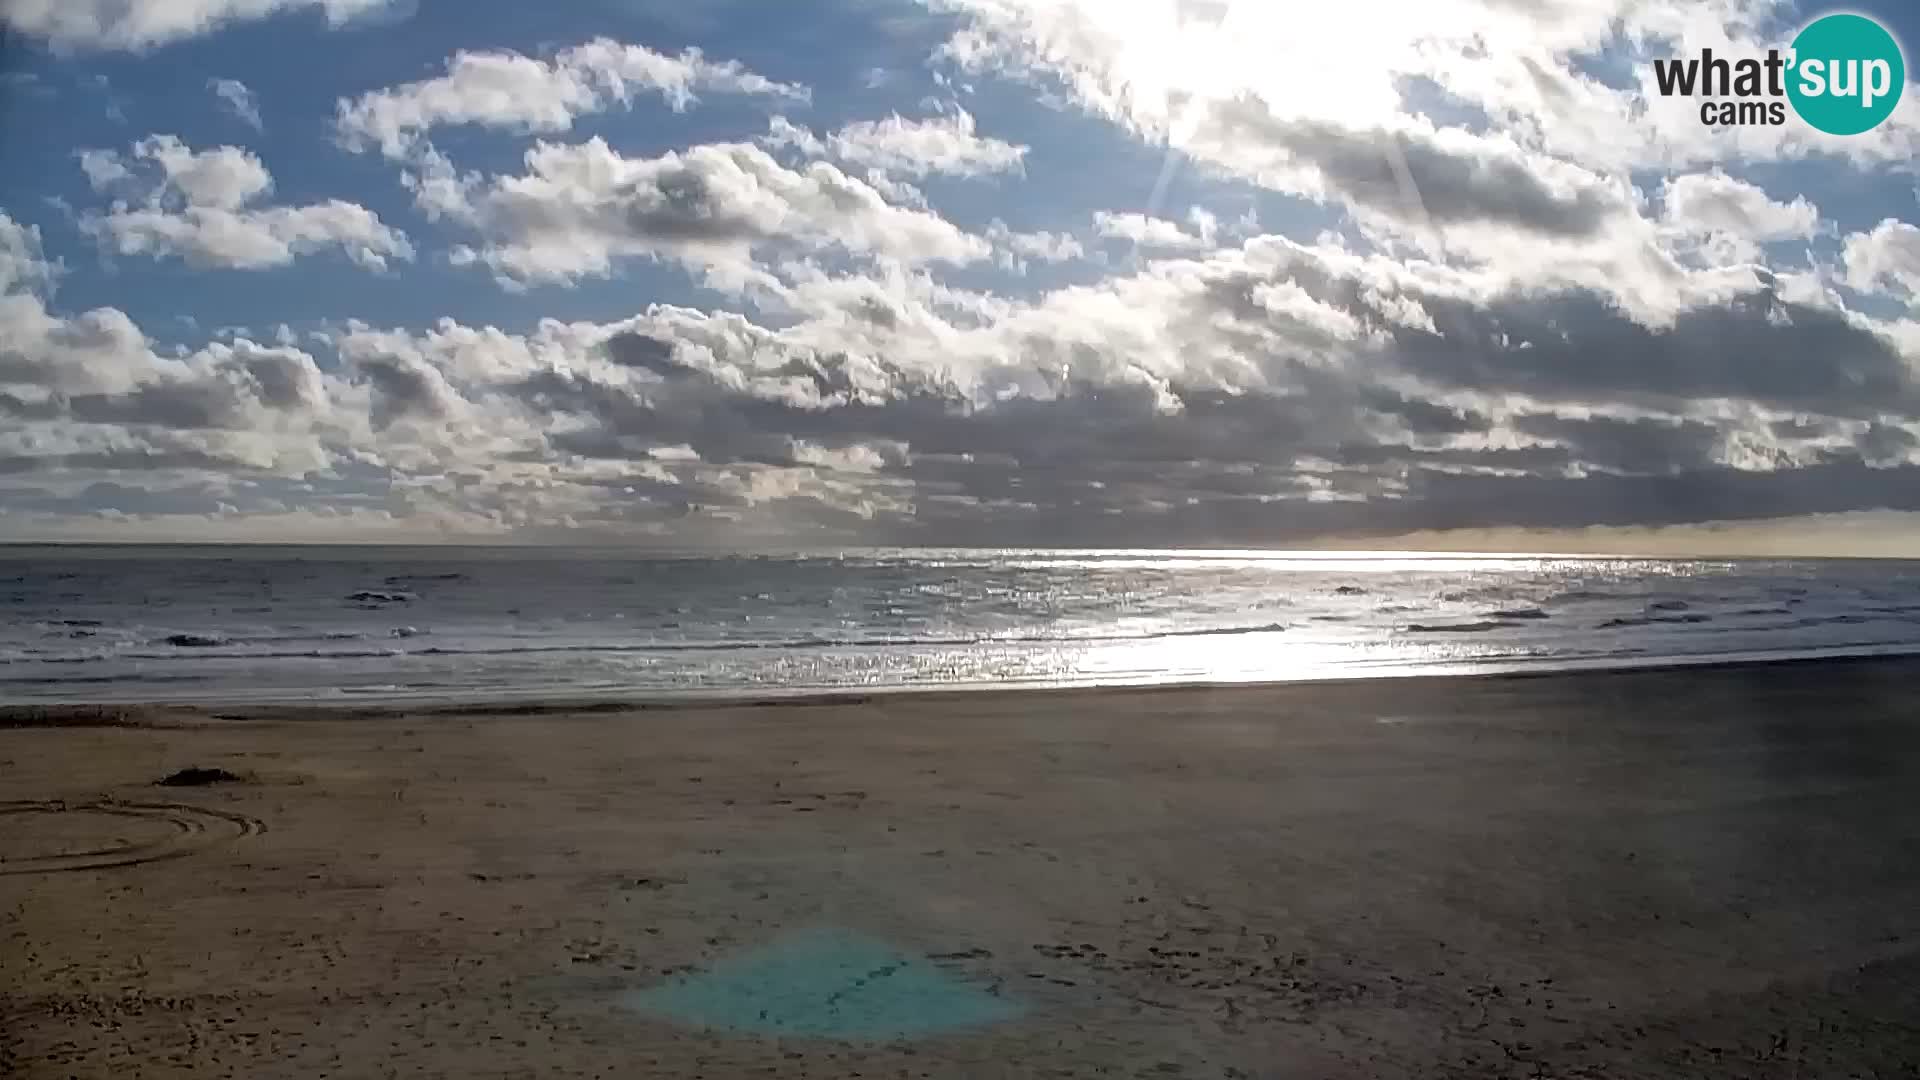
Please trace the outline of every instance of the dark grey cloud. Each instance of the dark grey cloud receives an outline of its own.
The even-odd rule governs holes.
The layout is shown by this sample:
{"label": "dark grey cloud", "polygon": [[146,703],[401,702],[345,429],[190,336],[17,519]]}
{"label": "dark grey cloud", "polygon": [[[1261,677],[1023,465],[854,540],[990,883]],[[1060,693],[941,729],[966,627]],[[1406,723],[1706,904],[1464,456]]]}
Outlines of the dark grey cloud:
{"label": "dark grey cloud", "polygon": [[114,392],[65,393],[57,389],[58,379],[49,371],[35,368],[30,377],[14,376],[15,385],[42,385],[45,393],[31,398],[0,390],[0,416],[41,421],[69,419],[80,423],[187,430],[247,431],[259,426],[261,408],[285,412],[312,412],[326,404],[319,374],[308,357],[244,348],[215,359],[208,367],[178,375],[169,375]]}
{"label": "dark grey cloud", "polygon": [[[1861,460],[1874,465],[1896,464],[1904,459],[1908,452],[1920,444],[1920,440],[1909,430],[1884,423],[1876,422],[1869,425],[1866,431],[1856,438],[1855,449]],[[1845,460],[1845,454],[1837,455]]]}
{"label": "dark grey cloud", "polygon": [[1360,389],[1360,401],[1373,410],[1396,418],[1414,433],[1425,435],[1452,435],[1483,431],[1489,426],[1487,417],[1473,410],[1425,400],[1383,387],[1370,386]]}
{"label": "dark grey cloud", "polygon": [[[922,500],[910,529],[896,533],[898,539],[964,544],[1005,542],[1010,533],[1032,543],[1107,545],[1122,526],[1129,544],[1275,545],[1335,535],[1361,538],[1463,528],[1565,529],[1598,526],[1656,526],[1756,520],[1862,510],[1920,511],[1920,468],[1874,469],[1855,463],[1776,472],[1706,469],[1659,477],[1595,474],[1575,480],[1560,476],[1508,476],[1424,469],[1409,474],[1404,489],[1362,501],[1224,499],[1149,508],[1134,503],[1117,517],[1097,505],[1020,505],[968,500]],[[1349,478],[1362,490],[1370,474],[1364,474]]]}
{"label": "dark grey cloud", "polygon": [[122,393],[54,394],[40,399],[26,399],[0,392],[0,412],[22,420],[70,419],[85,423],[139,427],[150,426],[179,429],[245,430],[252,422],[248,402],[232,385],[221,381],[168,380],[141,385]]}
{"label": "dark grey cloud", "polygon": [[1581,401],[1668,404],[1691,399],[1726,397],[1838,416],[1874,416],[1891,408],[1913,410],[1920,401],[1913,371],[1891,341],[1832,310],[1783,300],[1762,289],[1725,303],[1680,311],[1671,326],[1651,327],[1635,321],[1597,295],[1566,290],[1543,295],[1508,295],[1478,308],[1457,300],[1422,297],[1441,333],[1403,326],[1395,330],[1395,358],[1403,367],[1436,384]]}
{"label": "dark grey cloud", "polygon": [[241,472],[253,468],[250,464],[235,458],[186,449],[138,448],[41,455],[0,455],[0,474],[11,475],[59,471],[102,471],[135,473],[178,470],[202,470],[222,472]]}
{"label": "dark grey cloud", "polygon": [[1215,157],[1254,169],[1305,168],[1317,173],[1334,199],[1411,222],[1426,219],[1441,224],[1497,224],[1553,236],[1590,237],[1631,209],[1620,190],[1581,170],[1559,165],[1551,173],[1541,159],[1528,158],[1515,145],[1466,136],[1453,143],[1426,131],[1353,130],[1314,120],[1277,117],[1263,100],[1246,96],[1217,104],[1200,136]]}
{"label": "dark grey cloud", "polygon": [[[1649,372],[1637,387],[1632,363],[1592,377],[1555,349],[1523,348],[1517,313],[1605,343],[1609,323],[1637,325],[1617,310],[1550,297],[1460,309],[1509,345],[1465,368],[1440,365],[1402,343],[1422,340],[1379,308],[1381,290],[1330,275],[1318,292],[1351,305],[1360,321],[1391,330],[1379,368],[1329,369],[1278,357],[1266,369],[1281,378],[1270,388],[1225,388],[1189,381],[1118,383],[1083,377],[1057,382],[1052,396],[1019,395],[983,403],[945,383],[883,364],[885,392],[856,392],[855,362],[845,355],[794,349],[781,361],[762,356],[761,378],[802,379],[811,393],[790,398],[711,376],[663,334],[611,343],[608,352],[643,380],[612,383],[577,373],[543,372],[507,391],[535,416],[564,415],[548,450],[588,460],[645,462],[657,474],[656,448],[689,445],[708,466],[784,466],[803,463],[800,447],[901,446],[883,455],[877,476],[911,500],[913,515],[868,522],[864,531],[903,541],[1104,543],[1119,531],[1144,543],[1271,543],[1333,532],[1372,535],[1438,528],[1570,527],[1762,518],[1847,509],[1904,508],[1915,500],[1899,488],[1911,470],[1867,467],[1891,462],[1913,442],[1905,428],[1885,423],[1810,473],[1785,451],[1746,446],[1744,461],[1771,460],[1770,470],[1739,470],[1720,464],[1736,430],[1685,412],[1702,387],[1732,398],[1785,398],[1807,406],[1866,408],[1855,379],[1728,364]],[[1554,398],[1660,400],[1680,411],[1635,415],[1523,412],[1498,422],[1478,408],[1437,400],[1425,386],[1486,395],[1516,387]],[[1716,322],[1611,332],[1643,351],[1653,339],[1670,356],[1745,319],[1786,327],[1743,300]],[[685,482],[642,478],[629,486],[650,513],[681,513],[706,502],[689,470]],[[1243,302],[1254,282],[1243,280],[1200,290],[1201,304],[1223,299],[1230,324],[1265,309]],[[1811,331],[1859,339],[1853,326],[1790,315]],[[1820,356],[1841,367],[1884,354],[1827,349]],[[1497,428],[1532,445],[1488,441]],[[1739,493],[1706,500],[1703,488]]]}
{"label": "dark grey cloud", "polygon": [[[1191,302],[1191,320],[1222,319],[1252,335],[1277,325],[1272,315],[1253,298],[1257,289],[1284,282],[1354,319],[1363,330],[1386,341],[1366,354],[1431,388],[1525,394],[1578,404],[1621,404],[1682,413],[1694,400],[1722,398],[1750,401],[1782,410],[1870,420],[1883,414],[1920,415],[1920,377],[1893,340],[1836,309],[1783,299],[1769,281],[1720,301],[1684,307],[1665,326],[1640,320],[1600,293],[1573,288],[1516,288],[1488,298],[1467,298],[1337,269],[1301,249],[1291,249],[1263,271],[1234,268],[1213,272]],[[1387,305],[1417,304],[1432,325],[1410,324]]]}
{"label": "dark grey cloud", "polygon": [[1724,467],[1694,469],[1667,476],[1624,476],[1597,474],[1574,480],[1553,476],[1500,477],[1433,473],[1421,474],[1413,492],[1418,513],[1397,515],[1403,522],[1422,521],[1421,529],[1493,525],[1546,528],[1600,525],[1664,526],[1710,521],[1737,521],[1866,510],[1920,511],[1920,467],[1877,469],[1856,460],[1765,472]]}
{"label": "dark grey cloud", "polygon": [[638,517],[683,517],[703,509],[720,508],[745,508],[750,501],[738,491],[702,481],[684,470],[669,479],[637,472],[590,479],[582,482],[591,487],[600,489],[613,512],[628,520]]}
{"label": "dark grey cloud", "polygon": [[1522,433],[1567,446],[1569,460],[1619,471],[1652,474],[1676,473],[1711,465],[1722,440],[1721,430],[1713,424],[1665,418],[1565,417],[1553,415],[1531,415],[1515,419],[1513,426]]}
{"label": "dark grey cloud", "polygon": [[204,481],[186,484],[146,486],[103,480],[89,484],[77,492],[63,493],[42,487],[24,488],[0,488],[0,502],[15,512],[35,512],[59,515],[95,515],[105,512],[133,515],[209,515],[219,513],[225,501],[222,490]]}
{"label": "dark grey cloud", "polygon": [[1351,442],[1340,445],[1329,456],[1332,461],[1356,471],[1364,469],[1380,474],[1402,477],[1415,470],[1424,468],[1459,471],[1490,471],[1498,473],[1527,473],[1560,472],[1579,462],[1575,452],[1565,446],[1537,445],[1518,447],[1421,447],[1389,442]]}
{"label": "dark grey cloud", "polygon": [[[864,517],[816,492],[798,491],[780,503],[804,529],[841,530],[882,541],[1068,543],[1280,543],[1333,533],[1376,535],[1427,529],[1662,524],[1913,506],[1916,469],[1894,465],[1915,443],[1907,428],[1886,421],[1849,428],[1819,414],[1750,431],[1796,444],[1846,429],[1866,432],[1818,466],[1796,468],[1782,455],[1771,472],[1735,470],[1717,463],[1729,434],[1723,423],[1680,414],[1629,416],[1528,411],[1499,420],[1478,408],[1436,400],[1419,386],[1445,382],[1430,369],[1396,362],[1376,373],[1274,364],[1273,371],[1295,377],[1267,388],[1229,388],[1188,381],[1115,383],[1084,376],[1057,382],[1053,396],[984,401],[917,371],[833,352],[760,348],[757,379],[710,373],[715,354],[652,332],[617,336],[603,348],[616,370],[546,370],[491,388],[489,401],[513,404],[545,437],[509,461],[549,467],[585,501],[569,515],[584,526],[674,522],[751,511],[759,500],[744,480],[755,470],[817,464],[817,450],[870,449],[852,482],[888,492],[912,510]],[[413,356],[357,355],[347,371],[371,385],[376,425],[403,415],[477,424],[440,372]],[[94,420],[217,427],[227,404],[254,400],[237,367],[236,378],[209,382],[231,396],[184,394],[178,386],[87,400],[78,411]],[[133,474],[202,468],[243,475],[243,466],[203,452],[157,447],[148,451],[0,457],[0,475],[94,468]],[[465,509],[512,521],[532,492],[531,482],[490,480],[485,462],[456,483]],[[63,507],[70,512],[157,506],[123,483],[70,496],[38,496],[22,509]],[[173,513],[205,505],[212,495],[189,485]],[[341,498],[381,482],[372,475],[331,491]],[[685,445],[700,455],[694,463],[656,452]],[[0,404],[17,414],[35,405],[12,396]],[[1488,442],[1496,430],[1535,445]]]}
{"label": "dark grey cloud", "polygon": [[357,357],[354,368],[373,388],[372,424],[378,429],[388,428],[397,420],[409,417],[443,420],[455,411],[456,397],[442,375],[430,366],[410,357],[383,355]]}
{"label": "dark grey cloud", "polygon": [[[767,239],[774,234],[765,218],[719,193],[705,171],[683,160],[661,169],[650,190],[636,186],[601,208],[607,219],[598,223],[604,230],[670,243],[706,243]],[[538,221],[549,207],[536,203],[521,208],[530,221]]]}
{"label": "dark grey cloud", "polygon": [[598,424],[589,431],[548,437],[558,451],[616,458],[645,456],[647,448],[688,445],[710,463],[793,464],[796,441],[835,449],[876,441],[910,443],[917,453],[962,455],[998,451],[1030,469],[1063,469],[1096,478],[1117,463],[1166,464],[1287,459],[1326,414],[1325,402],[1197,389],[1185,390],[1177,415],[1160,412],[1160,398],[1148,387],[1078,382],[1057,399],[1014,398],[987,408],[976,407],[954,389],[910,378],[897,369],[889,395],[876,401],[853,397],[845,356],[795,356],[776,370],[783,376],[808,378],[830,407],[740,393],[692,369],[678,368],[674,381],[646,387],[616,385],[576,374],[544,372],[515,386],[512,393],[534,409],[593,418]]}
{"label": "dark grey cloud", "polygon": [[62,398],[54,396],[31,399],[25,399],[10,393],[0,392],[0,413],[22,420],[47,420],[60,418],[65,415],[65,403]]}
{"label": "dark grey cloud", "polygon": [[1822,438],[1834,433],[1836,428],[1831,422],[1805,417],[1796,417],[1775,421],[1769,424],[1769,431],[1774,437],[1784,440],[1812,440]]}
{"label": "dark grey cloud", "polygon": [[309,411],[317,409],[325,403],[325,392],[316,367],[304,356],[296,358],[282,353],[262,353],[243,356],[239,362],[251,379],[256,396],[265,406],[284,411]]}
{"label": "dark grey cloud", "polygon": [[604,347],[609,358],[618,364],[650,371],[663,376],[670,377],[686,374],[691,370],[674,360],[674,346],[672,342],[635,331],[630,331],[614,335]]}
{"label": "dark grey cloud", "polygon": [[248,399],[232,384],[219,380],[169,380],[139,385],[126,393],[73,395],[67,402],[71,418],[87,423],[193,429],[244,430],[254,425]]}

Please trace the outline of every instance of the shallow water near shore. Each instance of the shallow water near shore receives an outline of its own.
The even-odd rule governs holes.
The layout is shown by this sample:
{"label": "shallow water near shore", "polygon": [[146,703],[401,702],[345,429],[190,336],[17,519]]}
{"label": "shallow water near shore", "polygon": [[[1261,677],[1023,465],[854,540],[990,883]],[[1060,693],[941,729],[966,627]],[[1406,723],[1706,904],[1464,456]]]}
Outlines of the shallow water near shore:
{"label": "shallow water near shore", "polygon": [[670,557],[611,550],[347,547],[0,547],[0,701],[473,699],[506,695],[747,694],[781,691],[1268,681],[1459,671],[1644,665],[1678,661],[1920,651],[1920,563],[1829,560],[1682,560],[1363,553],[896,550],[784,556]]}

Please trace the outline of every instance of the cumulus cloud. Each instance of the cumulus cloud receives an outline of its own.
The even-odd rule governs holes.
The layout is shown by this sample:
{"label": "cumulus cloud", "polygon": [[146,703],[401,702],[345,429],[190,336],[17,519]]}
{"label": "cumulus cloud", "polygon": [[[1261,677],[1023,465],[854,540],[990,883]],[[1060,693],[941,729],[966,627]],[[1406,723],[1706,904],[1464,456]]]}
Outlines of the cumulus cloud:
{"label": "cumulus cloud", "polygon": [[1014,230],[1001,220],[993,219],[986,232],[986,239],[993,245],[995,264],[1016,273],[1025,273],[1031,263],[1062,263],[1082,259],[1087,253],[1081,242],[1071,234],[1047,231],[1022,232]]}
{"label": "cumulus cloud", "polygon": [[1776,202],[1762,188],[1717,172],[1702,174],[1690,174],[1669,180],[1664,195],[1666,219],[1696,233],[1725,233],[1760,240],[1811,236],[1820,222],[1819,210],[1803,196],[1797,196],[1790,202]]}
{"label": "cumulus cloud", "polygon": [[374,147],[389,158],[401,158],[417,151],[435,126],[472,125],[528,133],[567,132],[577,117],[628,104],[640,93],[659,95],[678,111],[691,106],[698,93],[734,94],[804,101],[810,96],[805,87],[773,81],[733,61],[711,61],[695,48],[671,57],[642,46],[596,38],[543,60],[512,51],[457,51],[442,75],[368,93],[336,104],[335,129],[344,146],[359,152]]}
{"label": "cumulus cloud", "polygon": [[258,205],[273,189],[272,175],[254,154],[231,145],[196,152],[173,135],[155,135],[134,144],[129,154],[99,150],[82,151],[78,161],[96,191],[120,194],[104,212],[90,211],[81,217],[81,227],[116,255],[179,258],[193,265],[232,269],[262,269],[286,265],[301,256],[335,249],[368,270],[385,270],[391,260],[411,261],[415,253],[406,236],[357,203],[334,200],[300,206]]}
{"label": "cumulus cloud", "polygon": [[1723,263],[1759,260],[1764,244],[1793,238],[1810,239],[1820,227],[1820,211],[1804,196],[1797,196],[1789,202],[1774,201],[1762,188],[1717,171],[1701,174],[1689,174],[1668,180],[1663,191],[1663,223],[1685,238],[1710,248],[1715,259]]}
{"label": "cumulus cloud", "polygon": [[1892,289],[1910,301],[1920,296],[1920,227],[1894,219],[1885,219],[1869,232],[1851,234],[1846,238],[1843,254],[1847,283],[1856,289],[1869,293],[1884,286]]}
{"label": "cumulus cloud", "polygon": [[143,172],[150,175],[146,185],[154,196],[194,205],[234,208],[271,190],[271,176],[257,157],[237,146],[224,146],[197,153],[173,135],[154,135],[133,145],[130,158],[115,151],[89,150],[79,152],[80,165],[96,191],[111,191],[118,185],[138,179]]}
{"label": "cumulus cloud", "polygon": [[236,117],[258,131],[263,129],[263,122],[256,99],[249,87],[239,80],[220,78],[208,80],[208,88],[226,107]]}
{"label": "cumulus cloud", "polygon": [[856,121],[823,139],[779,116],[773,119],[767,141],[775,146],[790,146],[813,156],[829,156],[853,166],[872,169],[884,174],[919,178],[935,174],[971,177],[1019,170],[1029,148],[977,134],[973,115],[957,107],[947,114],[927,119],[907,119],[896,113],[883,119]]}
{"label": "cumulus cloud", "polygon": [[[1012,301],[969,296],[903,267],[842,275],[801,267],[773,285],[787,318],[768,324],[739,313],[658,305],[614,322],[545,322],[526,334],[443,321],[425,332],[352,325],[326,337],[341,363],[325,371],[295,347],[240,341],[162,360],[117,312],[62,319],[40,306],[6,324],[0,412],[41,434],[38,449],[0,437],[0,472],[13,477],[120,476],[119,486],[36,506],[110,505],[130,514],[199,507],[190,477],[220,476],[220,500],[276,514],[272,477],[303,469],[302,507],[356,508],[367,491],[399,492],[398,512],[464,531],[669,536],[814,534],[878,541],[1102,542],[1122,528],[1131,542],[1281,542],[1315,535],[1467,527],[1569,527],[1916,507],[1917,376],[1882,328],[1835,308],[1784,299],[1759,285],[1727,302],[1707,292],[1670,322],[1647,324],[1602,297],[1347,251],[1267,237]],[[14,226],[0,243],[19,282],[42,281],[27,231]]]}
{"label": "cumulus cloud", "polygon": [[[1744,507],[1714,499],[1716,514],[1737,518],[1863,506],[1911,506],[1902,440],[1916,415],[1914,375],[1882,335],[1843,316],[1754,294],[1729,307],[1708,302],[1664,327],[1641,324],[1616,306],[1570,294],[1538,299],[1516,282],[1491,288],[1468,273],[1408,274],[1387,260],[1275,240],[1178,261],[961,318],[926,279],[815,279],[800,322],[776,329],[730,313],[659,307],[615,324],[549,324],[529,338],[445,325],[426,337],[387,334],[379,348],[434,367],[472,400],[506,404],[538,438],[522,455],[645,497],[579,512],[611,528],[624,515],[745,515],[784,503],[759,497],[781,484],[739,485],[740,469],[765,477],[832,469],[833,501],[869,534],[909,540],[929,535],[1095,543],[1123,521],[1130,537],[1251,542],[1333,531],[1387,532],[1434,526],[1562,526],[1689,519],[1695,489],[1726,484],[1747,494]],[[1813,428],[1888,432],[1875,445],[1807,436]],[[1699,355],[1706,340],[1732,341],[1740,362]]]}
{"label": "cumulus cloud", "polygon": [[369,419],[376,430],[384,431],[399,421],[414,418],[431,423],[444,422],[464,411],[464,403],[439,370],[425,363],[413,349],[382,347],[383,339],[377,336],[353,335],[342,340],[340,352],[366,381],[372,393]]}
{"label": "cumulus cloud", "polygon": [[67,318],[54,316],[45,301],[60,268],[45,259],[37,226],[22,225],[0,210],[0,387],[18,387],[40,392],[80,392],[123,387],[140,370],[148,356],[145,337],[123,313],[108,307]]}
{"label": "cumulus cloud", "polygon": [[461,250],[456,261],[481,263],[514,282],[564,281],[609,274],[616,259],[646,256],[673,259],[710,272],[717,282],[737,289],[767,279],[754,263],[754,253],[774,247],[837,251],[910,263],[965,263],[988,257],[990,246],[931,212],[893,205],[869,184],[820,161],[792,170],[751,144],[707,144],[653,158],[627,158],[597,137],[576,145],[541,142],[525,154],[526,173],[444,186],[440,210],[478,231],[483,243]]}
{"label": "cumulus cloud", "polygon": [[46,40],[59,49],[141,50],[212,32],[225,25],[295,11],[318,11],[332,27],[343,25],[358,17],[381,11],[395,4],[397,0],[10,0],[0,7],[0,23],[16,33]]}
{"label": "cumulus cloud", "polygon": [[265,345],[242,339],[167,357],[155,352],[142,330],[122,312],[108,307],[65,316],[49,307],[46,289],[54,268],[39,262],[32,231],[0,213],[0,471],[8,475],[73,475],[91,486],[114,474],[159,473],[231,474],[269,472],[295,475],[327,465],[326,444],[354,428],[352,414],[336,413],[328,381],[311,354],[289,346]]}
{"label": "cumulus cloud", "polygon": [[30,225],[22,225],[0,210],[0,295],[27,294],[46,286],[55,275],[56,267],[45,260],[38,227]]}
{"label": "cumulus cloud", "polygon": [[[1427,372],[1421,355],[1385,336],[1348,332],[1346,348],[1381,360],[1371,374],[1300,367],[1236,337],[1234,293],[1209,286],[1239,266],[1220,265],[1138,276],[1121,302],[1155,292],[1191,315],[1138,337],[1133,350],[1076,373],[1067,361],[1090,328],[1073,318],[1091,299],[1066,292],[945,343],[975,364],[921,367],[934,343],[896,335],[898,362],[811,345],[817,326],[770,331],[733,317],[662,308],[579,341],[588,360],[506,381],[508,395],[549,424],[548,453],[656,477],[663,460],[691,469],[744,466],[787,469],[809,463],[809,447],[845,451],[914,511],[877,517],[896,539],[934,535],[1091,542],[1123,522],[1131,538],[1269,540],[1333,531],[1397,531],[1432,523],[1572,526],[1606,522],[1689,519],[1688,493],[1738,474],[1749,505],[1714,500],[1721,516],[1740,518],[1859,503],[1912,506],[1898,487],[1909,475],[1875,471],[1854,455],[1808,454],[1773,439],[1754,418],[1649,411],[1646,404],[1603,415],[1505,395],[1483,411],[1392,388]],[[1164,366],[1169,347],[1236,351],[1250,367],[1203,372]],[[1844,496],[1805,481],[1788,466],[1796,461],[1848,490]],[[1344,336],[1302,322],[1289,336],[1322,343]],[[1554,489],[1540,504],[1506,506],[1501,493],[1534,492]],[[1758,442],[1775,448],[1757,461],[1739,449]],[[1801,408],[1820,404],[1818,392],[1793,398]],[[1691,410],[1683,396],[1665,404]]]}
{"label": "cumulus cloud", "polygon": [[1208,225],[1199,233],[1189,233],[1177,222],[1140,213],[1097,211],[1094,216],[1095,234],[1105,239],[1120,240],[1140,249],[1167,251],[1188,251],[1203,250],[1213,246],[1211,219],[1198,219]]}

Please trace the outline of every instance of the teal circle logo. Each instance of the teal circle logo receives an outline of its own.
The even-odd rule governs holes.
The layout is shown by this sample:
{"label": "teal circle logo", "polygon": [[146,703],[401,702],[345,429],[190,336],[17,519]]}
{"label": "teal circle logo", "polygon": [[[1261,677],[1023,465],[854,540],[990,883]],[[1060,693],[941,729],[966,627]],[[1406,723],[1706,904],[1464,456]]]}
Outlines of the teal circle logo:
{"label": "teal circle logo", "polygon": [[1814,20],[1793,41],[1787,92],[1795,111],[1812,127],[1832,135],[1854,135],[1870,130],[1886,119],[1898,104],[1905,85],[1904,59],[1897,40],[1874,20],[1857,14],[1833,14]]}

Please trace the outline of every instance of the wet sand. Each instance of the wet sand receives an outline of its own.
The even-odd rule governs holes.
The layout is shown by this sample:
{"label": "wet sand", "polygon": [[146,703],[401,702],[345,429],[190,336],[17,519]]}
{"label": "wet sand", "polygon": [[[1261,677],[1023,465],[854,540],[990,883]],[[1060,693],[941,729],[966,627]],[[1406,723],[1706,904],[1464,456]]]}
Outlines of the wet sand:
{"label": "wet sand", "polygon": [[[594,1076],[1808,1077],[1909,1074],[1920,1053],[1920,661],[1890,660],[1628,673],[1201,689],[909,695],[729,706],[382,710],[13,709],[0,717],[0,1075],[25,1077]],[[241,782],[163,787],[153,782],[189,767],[226,769]]]}

